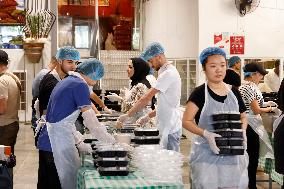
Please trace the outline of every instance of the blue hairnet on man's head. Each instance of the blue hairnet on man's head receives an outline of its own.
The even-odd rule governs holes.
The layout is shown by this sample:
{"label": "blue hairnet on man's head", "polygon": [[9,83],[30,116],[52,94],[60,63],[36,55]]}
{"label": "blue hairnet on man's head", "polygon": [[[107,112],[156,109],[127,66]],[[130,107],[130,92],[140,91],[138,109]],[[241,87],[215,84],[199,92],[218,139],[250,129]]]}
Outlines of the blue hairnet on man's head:
{"label": "blue hairnet on man's head", "polygon": [[215,55],[220,55],[224,57],[226,60],[226,53],[221,48],[217,47],[209,47],[205,49],[201,52],[199,59],[200,59],[200,63],[203,65],[205,64],[205,60],[206,61],[208,56]]}
{"label": "blue hairnet on man's head", "polygon": [[103,77],[104,73],[104,68],[102,62],[94,58],[90,58],[90,59],[85,60],[77,66],[77,71],[87,76],[93,80],[99,80]]}
{"label": "blue hairnet on man's head", "polygon": [[147,62],[152,58],[160,54],[164,54],[165,50],[160,43],[156,42],[152,42],[154,43],[149,44],[141,54],[140,57],[141,58],[145,61]]}
{"label": "blue hairnet on man's head", "polygon": [[230,67],[232,67],[236,64],[234,63],[241,62],[241,59],[237,56],[232,56],[228,61],[228,66]]}
{"label": "blue hairnet on man's head", "polygon": [[57,52],[56,55],[56,59],[59,60],[72,60],[76,61],[80,60],[80,54],[78,50],[73,47],[69,46],[63,46],[65,47],[61,47]]}

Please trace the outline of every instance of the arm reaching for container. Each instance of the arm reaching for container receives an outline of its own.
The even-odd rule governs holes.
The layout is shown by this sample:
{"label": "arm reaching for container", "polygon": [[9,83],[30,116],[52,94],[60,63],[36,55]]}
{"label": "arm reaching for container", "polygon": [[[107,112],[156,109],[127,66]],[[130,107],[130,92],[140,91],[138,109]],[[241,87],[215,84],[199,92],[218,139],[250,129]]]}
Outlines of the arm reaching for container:
{"label": "arm reaching for container", "polygon": [[118,101],[122,101],[124,99],[115,93],[110,93],[110,95],[106,95],[107,98],[112,102]]}
{"label": "arm reaching for container", "polygon": [[89,130],[92,136],[93,136],[99,140],[108,143],[114,143],[115,141],[114,137],[107,132],[106,127],[105,127],[99,123],[99,122],[94,111],[88,107],[83,107],[85,108],[81,108],[82,114],[82,116],[84,120],[83,122],[84,124]]}
{"label": "arm reaching for container", "polygon": [[84,143],[83,140],[83,136],[79,131],[75,131],[73,132],[75,143],[75,145],[80,152],[83,153],[91,153],[92,151],[91,145],[89,144]]}

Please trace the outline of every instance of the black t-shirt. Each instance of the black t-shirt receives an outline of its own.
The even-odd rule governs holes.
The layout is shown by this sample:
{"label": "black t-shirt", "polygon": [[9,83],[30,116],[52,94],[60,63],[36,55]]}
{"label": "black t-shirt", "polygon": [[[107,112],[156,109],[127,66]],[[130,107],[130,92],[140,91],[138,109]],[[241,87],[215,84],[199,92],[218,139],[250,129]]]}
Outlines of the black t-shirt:
{"label": "black t-shirt", "polygon": [[56,85],[59,81],[50,73],[49,73],[45,75],[40,83],[39,88],[39,108],[41,116],[44,110],[48,109],[47,108],[47,107],[49,100],[51,94],[53,89],[54,89]]}
{"label": "black t-shirt", "polygon": [[[203,108],[205,101],[205,84],[202,84],[194,89],[194,90],[191,94],[188,99],[188,101],[190,101],[197,105],[197,106],[199,109],[195,117],[195,120],[197,124],[198,124],[201,112],[201,111]],[[232,89],[232,91],[236,97],[238,101],[239,107],[239,112],[242,113],[246,111],[246,107],[244,103],[240,93],[237,88],[233,86]],[[207,86],[208,87],[208,91],[211,97],[215,100],[223,103],[224,101],[227,98],[227,94],[226,96],[220,96],[216,94]]]}
{"label": "black t-shirt", "polygon": [[228,84],[233,86],[237,87],[241,86],[241,80],[240,75],[233,70],[229,69],[226,70],[226,75],[223,81]]}

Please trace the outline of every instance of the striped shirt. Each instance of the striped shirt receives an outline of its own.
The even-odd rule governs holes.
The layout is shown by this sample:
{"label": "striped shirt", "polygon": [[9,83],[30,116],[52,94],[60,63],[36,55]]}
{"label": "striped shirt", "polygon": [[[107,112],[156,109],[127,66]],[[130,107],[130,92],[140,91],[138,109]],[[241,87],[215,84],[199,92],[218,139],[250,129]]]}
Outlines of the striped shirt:
{"label": "striped shirt", "polygon": [[246,107],[247,108],[246,113],[252,112],[250,105],[253,100],[257,100],[260,107],[262,106],[264,101],[263,98],[262,94],[258,87],[255,83],[248,81],[244,81],[244,82],[239,88],[239,90],[240,92]]}

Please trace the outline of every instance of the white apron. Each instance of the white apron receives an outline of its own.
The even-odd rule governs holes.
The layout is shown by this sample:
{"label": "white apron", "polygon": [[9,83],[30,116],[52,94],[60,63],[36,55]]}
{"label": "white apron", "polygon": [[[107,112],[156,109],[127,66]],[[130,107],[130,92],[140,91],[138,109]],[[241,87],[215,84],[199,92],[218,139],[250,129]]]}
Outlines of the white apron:
{"label": "white apron", "polygon": [[[182,128],[182,124],[181,120],[182,120],[181,116],[181,112],[179,108],[180,107],[173,107],[169,106],[167,102],[165,101],[162,102],[164,103],[160,103],[158,102],[157,108],[157,116],[156,123],[157,121],[157,126],[159,130],[161,138],[161,146],[165,149],[167,149],[168,143],[168,135],[171,134],[178,132]],[[158,100],[159,101],[159,93],[158,95]]]}
{"label": "white apron", "polygon": [[[192,143],[192,147],[189,161],[191,169],[191,176],[193,189],[216,189],[228,187],[236,187],[239,189],[246,189],[248,185],[248,174],[247,170],[248,162],[248,156],[246,150],[244,155],[230,156],[226,156],[218,155],[214,154],[210,148],[207,140],[203,137],[199,136],[194,136]],[[236,97],[231,90],[227,84],[226,85],[229,91],[225,100],[224,103],[219,102],[213,99],[208,92],[207,83],[205,83],[205,102],[201,112],[198,126],[209,131],[214,131],[212,124],[212,120],[211,116],[221,111],[224,112],[239,112],[239,108],[238,101]]]}
{"label": "white apron", "polygon": [[[168,145],[168,138],[169,134],[177,133],[177,132],[181,131],[182,127],[182,113],[179,108],[180,104],[177,104],[175,108],[166,98],[163,98],[163,94],[162,96],[160,91],[157,95],[156,117],[156,124],[158,128],[160,133],[161,139],[160,145],[165,149],[167,149]],[[159,75],[166,70],[164,69],[171,63],[167,63],[158,71],[158,75]]]}
{"label": "white apron", "polygon": [[260,141],[260,151],[259,153],[260,157],[269,158],[274,159],[274,154],[272,146],[270,141],[266,130],[263,125],[262,119],[260,115],[253,115],[252,113],[248,113],[247,116],[249,126],[259,135]]}
{"label": "white apron", "polygon": [[54,160],[60,181],[62,189],[76,189],[77,171],[80,166],[80,160],[78,151],[75,146],[75,142],[73,132],[76,132],[75,122],[79,116],[80,110],[75,110],[72,114],[60,121],[55,123],[46,123],[49,137],[52,149]]}

